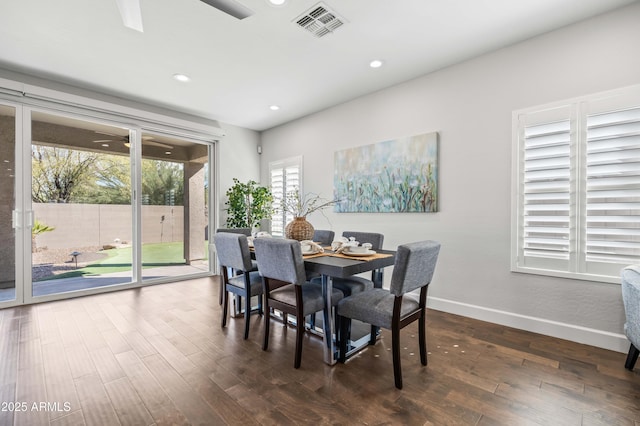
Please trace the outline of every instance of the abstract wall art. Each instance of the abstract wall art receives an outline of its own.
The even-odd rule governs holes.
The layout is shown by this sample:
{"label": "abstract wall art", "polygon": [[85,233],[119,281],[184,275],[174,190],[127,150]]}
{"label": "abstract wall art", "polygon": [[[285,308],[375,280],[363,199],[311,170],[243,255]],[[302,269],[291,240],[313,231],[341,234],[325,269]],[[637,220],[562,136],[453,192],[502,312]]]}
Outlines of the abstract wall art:
{"label": "abstract wall art", "polygon": [[432,132],[347,149],[335,152],[334,186],[335,206],[335,212],[370,212],[389,213],[412,212],[436,212],[438,203],[438,132]]}

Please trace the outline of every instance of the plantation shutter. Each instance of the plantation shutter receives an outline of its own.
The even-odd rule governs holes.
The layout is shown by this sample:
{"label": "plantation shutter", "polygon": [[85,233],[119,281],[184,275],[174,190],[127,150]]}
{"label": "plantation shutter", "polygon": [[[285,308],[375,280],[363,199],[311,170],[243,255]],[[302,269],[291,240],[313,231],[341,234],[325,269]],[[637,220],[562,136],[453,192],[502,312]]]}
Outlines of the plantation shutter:
{"label": "plantation shutter", "polygon": [[[635,108],[588,114],[586,121],[586,251],[586,265],[597,262],[628,264],[637,262],[640,257],[640,106]],[[600,270],[594,265],[591,269]]]}
{"label": "plantation shutter", "polygon": [[582,97],[566,103],[514,112],[514,139],[517,143],[517,149],[514,153],[514,177],[512,237],[513,248],[511,266],[513,271],[619,283],[620,270],[627,265],[640,263],[640,86],[602,94]]}
{"label": "plantation shutter", "polygon": [[273,199],[273,206],[274,212],[272,217],[271,230],[272,235],[277,236],[284,236],[284,229],[287,223],[294,219],[292,215],[282,211],[281,205],[283,201],[291,191],[298,190],[301,186],[301,157],[297,157],[292,159],[275,162],[270,164],[271,188]]}
{"label": "plantation shutter", "polygon": [[572,133],[570,111],[566,106],[558,109],[537,114],[530,114],[520,117],[519,124],[520,128],[521,160],[519,226],[519,262],[525,266],[567,269],[569,265],[571,246],[571,223],[572,156],[571,143]]}
{"label": "plantation shutter", "polygon": [[273,214],[271,224],[271,234],[280,236],[283,235],[284,223],[284,218],[282,217],[282,213],[279,208],[282,202],[284,195],[284,182],[285,180],[283,168],[273,168],[271,171],[271,190],[273,198]]}

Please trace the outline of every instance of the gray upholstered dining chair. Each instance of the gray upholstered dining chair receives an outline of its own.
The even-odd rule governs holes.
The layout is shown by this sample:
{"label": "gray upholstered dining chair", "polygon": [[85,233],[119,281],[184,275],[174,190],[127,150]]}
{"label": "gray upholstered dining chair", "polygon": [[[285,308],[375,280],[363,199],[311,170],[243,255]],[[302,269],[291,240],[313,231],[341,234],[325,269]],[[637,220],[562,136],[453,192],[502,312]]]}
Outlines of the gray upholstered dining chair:
{"label": "gray upholstered dining chair", "polygon": [[[382,283],[382,271],[378,270],[374,270],[372,273],[371,280],[362,277],[336,278],[333,279],[333,286],[343,292],[345,296],[347,296],[373,288],[375,282]],[[344,231],[341,236],[348,238],[353,237],[361,244],[368,243],[372,245],[372,250],[378,250],[382,249],[384,239],[384,235],[379,233],[351,231]]]}
{"label": "gray upholstered dining chair", "polygon": [[[380,288],[382,286],[383,274],[383,270],[373,270],[371,273],[371,280],[363,277],[355,276],[344,278],[337,277],[332,278],[333,287],[343,292],[344,297],[374,288],[375,283],[379,283]],[[361,244],[368,243],[372,245],[372,250],[378,250],[382,249],[384,239],[384,235],[379,233],[354,231],[343,231],[342,236],[348,238],[353,237]],[[375,328],[371,330],[370,343],[374,342],[379,331]],[[350,336],[350,331],[348,331],[345,338],[348,339]]]}
{"label": "gray upholstered dining chair", "polygon": [[[335,232],[330,230],[318,230],[314,230],[313,241],[319,244],[324,247],[326,246],[330,246],[333,241],[335,236]],[[320,278],[320,274],[313,272],[307,271],[306,276],[308,281]],[[313,315],[311,320],[312,326],[315,322],[315,318]]]}
{"label": "gray upholstered dining chair", "polygon": [[[355,276],[347,278],[340,278],[336,277],[332,278],[333,288],[341,291],[346,296],[375,287],[373,280],[377,271],[372,271],[372,280]],[[384,237],[383,234],[365,232],[345,231],[342,235],[347,238],[353,236],[361,243],[371,243],[373,250],[381,249]],[[321,281],[318,274],[310,275],[308,273],[308,278],[313,284],[320,285]],[[328,246],[332,243],[335,237],[335,233],[331,230],[331,234]],[[311,325],[315,326],[315,316],[312,316],[310,320]],[[314,241],[316,241],[316,237],[314,233]],[[318,232],[328,232],[326,231],[315,231]]]}
{"label": "gray upholstered dining chair", "polygon": [[313,241],[323,246],[330,246],[333,241],[335,237],[335,232],[331,230],[319,230],[314,230]]}
{"label": "gray upholstered dining chair", "polygon": [[247,238],[244,234],[236,233],[219,232],[214,235],[214,241],[221,271],[221,281],[223,300],[222,327],[226,326],[228,311],[228,296],[230,292],[235,295],[244,298],[245,303],[244,312],[245,327],[244,332],[244,339],[248,338],[249,333],[252,297],[258,296],[258,311],[262,315],[262,280],[256,266],[252,261],[249,249]]}
{"label": "gray upholstered dining chair", "polygon": [[241,234],[247,236],[251,236],[251,229],[249,228],[217,228],[216,232],[236,233]]}
{"label": "gray upholstered dining chair", "polygon": [[[346,360],[347,342],[344,336],[348,329],[348,325],[351,319],[356,319],[372,325],[390,329],[392,333],[392,349],[395,385],[398,389],[402,389],[402,377],[400,357],[400,330],[414,321],[419,321],[419,341],[420,357],[422,365],[427,365],[426,341],[426,302],[427,290],[433,276],[440,249],[440,243],[433,241],[422,241],[398,246],[389,290],[377,288],[355,294],[345,298],[339,303],[337,311],[340,328],[340,359],[342,363]],[[418,301],[406,293],[420,289]]]}
{"label": "gray upholstered dining chair", "polygon": [[621,273],[622,284],[621,288],[626,320],[624,326],[624,330],[627,337],[630,342],[630,346],[627,358],[625,364],[625,369],[633,370],[634,367],[640,353],[640,265],[632,265],[623,269]]}
{"label": "gray upholstered dining chair", "polygon": [[[333,287],[342,291],[345,296],[348,296],[355,293],[370,289],[374,287],[374,280],[380,279],[380,283],[382,278],[375,275],[382,272],[374,270],[372,273],[372,280],[357,276],[346,278],[333,278]],[[377,250],[382,249],[384,235],[379,233],[349,231],[345,231],[342,235],[344,237],[355,237],[356,240],[362,244],[365,243],[370,243],[373,250]],[[314,283],[320,284],[318,280],[314,280]]]}
{"label": "gray upholstered dining chair", "polygon": [[[248,236],[252,235],[251,234],[251,228],[217,228],[216,233],[222,232],[231,233],[236,233]],[[223,302],[223,298],[224,286],[222,280],[220,283],[219,299],[219,303],[221,306]],[[251,270],[257,270],[257,265],[255,265],[255,268]],[[233,273],[231,270],[229,273]]]}
{"label": "gray upholstered dining chair", "polygon": [[[321,287],[309,284],[306,278],[300,243],[295,240],[268,238],[254,240],[256,258],[262,279],[265,299],[264,308],[267,313],[273,308],[281,311],[285,314],[295,315],[296,321],[296,343],[294,367],[299,369],[301,362],[303,337],[305,329],[304,320],[305,316],[324,310],[324,300]],[[263,350],[268,350],[270,315],[264,315],[265,320]],[[344,295],[339,291],[335,289],[332,293],[332,301],[333,305],[340,301]]]}

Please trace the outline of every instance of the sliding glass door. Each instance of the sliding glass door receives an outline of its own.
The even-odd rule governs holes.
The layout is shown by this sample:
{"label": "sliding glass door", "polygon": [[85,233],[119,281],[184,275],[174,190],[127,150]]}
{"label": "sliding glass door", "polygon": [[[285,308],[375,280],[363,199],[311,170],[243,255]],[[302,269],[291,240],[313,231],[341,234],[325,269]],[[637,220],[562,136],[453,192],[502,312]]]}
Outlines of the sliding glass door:
{"label": "sliding glass door", "polygon": [[142,152],[141,173],[142,273],[143,280],[180,276],[209,271],[207,240],[208,236],[208,201],[209,145],[184,139],[143,132],[141,139]]}
{"label": "sliding glass door", "polygon": [[0,101],[0,256],[0,308],[8,306],[89,294],[110,289],[165,282],[181,277],[211,275],[208,254],[210,185],[213,144],[172,134],[117,122],[106,118],[88,118],[84,115]]}
{"label": "sliding glass door", "polygon": [[132,253],[133,235],[133,218],[129,129],[41,111],[33,111],[31,117],[31,195],[33,216],[32,231],[32,296],[36,298],[49,295],[87,290],[99,287],[127,284],[133,281],[133,257]]}
{"label": "sliding glass door", "polygon": [[0,104],[0,189],[0,233],[0,276],[0,307],[8,306],[16,303],[16,293],[17,274],[19,277],[19,268],[16,263],[18,257],[17,225],[16,221],[17,201],[20,192],[17,186],[16,169],[16,107]]}

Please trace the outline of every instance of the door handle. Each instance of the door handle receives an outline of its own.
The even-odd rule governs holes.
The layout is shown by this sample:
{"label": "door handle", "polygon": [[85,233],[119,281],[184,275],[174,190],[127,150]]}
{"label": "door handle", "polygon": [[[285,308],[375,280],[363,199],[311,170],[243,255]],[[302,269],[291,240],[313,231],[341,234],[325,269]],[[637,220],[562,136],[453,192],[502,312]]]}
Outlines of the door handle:
{"label": "door handle", "polygon": [[12,228],[15,229],[19,228],[18,229],[22,227],[21,220],[21,212],[15,211],[17,210],[12,210]]}
{"label": "door handle", "polygon": [[27,211],[26,214],[27,221],[26,228],[33,228],[34,222],[34,212],[32,211]]}

